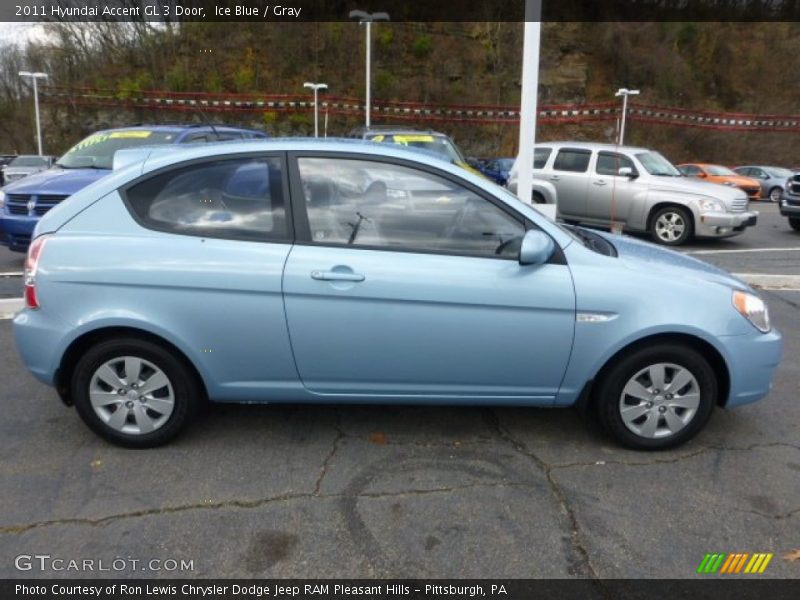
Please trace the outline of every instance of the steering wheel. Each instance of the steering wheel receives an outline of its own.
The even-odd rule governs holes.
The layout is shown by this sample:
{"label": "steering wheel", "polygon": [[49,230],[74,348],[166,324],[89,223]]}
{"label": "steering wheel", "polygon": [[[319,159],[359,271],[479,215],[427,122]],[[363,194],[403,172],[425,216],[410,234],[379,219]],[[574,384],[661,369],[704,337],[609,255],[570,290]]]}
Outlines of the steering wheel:
{"label": "steering wheel", "polygon": [[499,244],[495,250],[495,255],[499,255],[514,242],[518,242],[521,238],[519,236],[515,236],[510,238]]}

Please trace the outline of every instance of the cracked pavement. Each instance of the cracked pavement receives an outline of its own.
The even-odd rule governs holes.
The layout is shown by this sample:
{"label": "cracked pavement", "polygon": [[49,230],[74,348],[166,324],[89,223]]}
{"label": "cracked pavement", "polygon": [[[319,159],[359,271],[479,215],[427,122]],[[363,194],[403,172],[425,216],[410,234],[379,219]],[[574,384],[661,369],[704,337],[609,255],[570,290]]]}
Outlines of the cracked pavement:
{"label": "cracked pavement", "polygon": [[[174,443],[158,450],[135,451],[113,447],[93,435],[50,389],[37,383],[19,364],[8,321],[0,321],[0,374],[3,415],[0,425],[0,571],[2,577],[54,576],[59,577],[131,576],[146,577],[481,577],[690,578],[706,552],[775,552],[764,577],[800,577],[800,563],[781,558],[800,545],[800,292],[766,292],[775,324],[784,333],[786,353],[772,392],[764,401],[732,411],[716,410],[706,430],[684,447],[661,453],[635,452],[618,447],[577,411],[510,408],[361,406],[217,406],[208,410]],[[13,558],[20,554],[48,554],[54,557],[112,560],[116,557],[194,560],[192,572],[18,572]]]}

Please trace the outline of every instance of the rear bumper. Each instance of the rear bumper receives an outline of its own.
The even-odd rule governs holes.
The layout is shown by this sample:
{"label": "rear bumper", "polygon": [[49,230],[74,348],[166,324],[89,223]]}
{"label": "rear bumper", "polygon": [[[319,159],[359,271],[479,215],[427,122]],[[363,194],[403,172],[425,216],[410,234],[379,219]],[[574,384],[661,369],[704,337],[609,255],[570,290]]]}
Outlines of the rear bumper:
{"label": "rear bumper", "polygon": [[24,365],[39,381],[52,386],[55,382],[55,376],[60,360],[60,351],[66,337],[67,328],[65,324],[47,315],[43,311],[24,309],[16,315],[13,321],[13,331],[17,349]]}
{"label": "rear bumper", "polygon": [[721,340],[726,351],[731,383],[728,398],[724,405],[728,409],[754,402],[766,396],[771,391],[774,373],[779,364],[783,354],[783,340],[781,334],[774,329],[769,333],[763,334],[754,330],[752,334],[733,336],[723,336]]}
{"label": "rear bumper", "polygon": [[696,221],[695,234],[698,237],[724,237],[736,235],[742,232],[748,227],[756,226],[758,218],[758,213],[754,211],[747,211],[743,212],[732,213],[724,212],[714,212],[702,213]]}

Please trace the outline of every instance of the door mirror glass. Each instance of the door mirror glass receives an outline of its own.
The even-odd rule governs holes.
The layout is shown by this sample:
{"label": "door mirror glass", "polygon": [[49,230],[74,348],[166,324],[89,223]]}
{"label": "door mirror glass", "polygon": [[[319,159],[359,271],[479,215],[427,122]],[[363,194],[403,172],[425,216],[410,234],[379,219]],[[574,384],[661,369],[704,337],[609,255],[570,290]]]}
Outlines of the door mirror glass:
{"label": "door mirror glass", "polygon": [[555,245],[552,239],[546,234],[539,230],[533,229],[526,232],[522,240],[519,256],[519,261],[520,265],[540,265],[546,263],[552,255],[555,249]]}

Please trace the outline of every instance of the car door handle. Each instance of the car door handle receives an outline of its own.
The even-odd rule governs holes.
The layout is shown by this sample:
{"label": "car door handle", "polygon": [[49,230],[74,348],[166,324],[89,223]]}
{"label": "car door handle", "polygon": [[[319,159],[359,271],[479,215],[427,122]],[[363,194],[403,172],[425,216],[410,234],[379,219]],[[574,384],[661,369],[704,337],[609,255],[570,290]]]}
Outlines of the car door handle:
{"label": "car door handle", "polygon": [[359,273],[331,271],[315,271],[317,270],[311,272],[311,278],[316,280],[325,281],[338,281],[361,282],[365,280],[365,276]]}
{"label": "car door handle", "polygon": [[603,186],[607,185],[607,182],[603,180],[597,180],[593,181],[593,184],[597,186]]}
{"label": "car door handle", "polygon": [[560,180],[560,176],[556,175],[552,175],[554,176],[550,176],[549,179],[553,181],[558,181]]}

